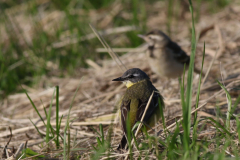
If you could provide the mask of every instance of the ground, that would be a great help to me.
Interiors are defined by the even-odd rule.
[[[51,118],[52,127],[56,127],[56,103],[55,99],[51,102],[55,87],[53,87],[59,85],[59,115],[63,116],[61,126],[61,133],[62,137],[70,106],[72,105],[70,113],[70,129],[67,131],[71,133],[71,148],[78,148],[78,151],[72,153],[73,156],[80,155],[82,159],[89,159],[89,153],[93,152],[93,146],[97,146],[97,135],[96,130],[100,131],[98,126],[102,123],[105,135],[108,133],[110,125],[113,129],[111,146],[116,149],[122,135],[122,132],[118,122],[117,103],[126,88],[123,84],[110,81],[122,75],[122,71],[114,60],[110,59],[100,59],[96,60],[86,59],[85,62],[90,66],[87,68],[79,68],[75,71],[79,73],[73,77],[60,78],[56,76],[42,76],[39,87],[32,88],[23,86],[39,112],[45,121],[48,121],[44,113],[44,107],[47,111],[52,105]],[[219,119],[219,115],[225,117],[227,112],[228,104],[224,90],[217,84],[216,79],[224,84],[232,97],[232,103],[233,105],[239,95],[240,75],[240,3],[234,2],[215,13],[210,15],[202,13],[200,20],[196,22],[196,32],[199,37],[197,44],[195,63],[196,68],[201,68],[204,44],[206,45],[203,71],[206,75],[202,79],[198,116],[199,119],[210,117],[216,120]],[[2,100],[1,105],[0,146],[4,147],[11,137],[8,147],[8,151],[11,156],[12,148],[18,148],[21,143],[27,143],[28,147],[36,152],[44,155],[53,156],[63,151],[55,148],[53,141],[47,146],[44,139],[39,135],[36,129],[31,122],[32,121],[43,135],[46,135],[46,128],[25,93],[15,93]],[[160,78],[151,71],[145,57],[146,43],[136,48],[122,48],[130,52],[118,57],[127,68],[140,68],[148,74],[153,83],[163,96],[166,105],[164,112],[166,123],[170,133],[174,131],[176,125],[171,126],[175,121],[180,119],[182,114],[182,109],[180,95],[180,89],[178,79],[164,79]],[[180,21],[172,20],[171,25],[171,38],[175,41],[190,55],[191,51],[191,14],[186,12]],[[160,2],[155,2],[152,9],[156,13],[147,18],[146,26],[148,31],[154,28],[159,28],[167,33],[166,24],[168,20],[164,11],[159,11],[158,8],[162,8],[163,4]],[[218,132],[211,125],[207,125],[198,134],[198,139],[211,139]],[[194,74],[193,87],[193,93],[192,106],[196,103],[195,99],[198,85],[199,75]],[[236,121],[231,119],[231,132],[236,131]],[[112,19],[116,15],[108,15],[105,19],[106,23]],[[158,131],[163,130],[160,121],[156,129]],[[55,43],[55,47],[61,44],[66,45],[61,39],[61,42]],[[227,149],[226,154],[231,156],[233,151]],[[238,114],[240,106],[238,104],[234,114]],[[130,26],[124,31],[121,30],[122,34],[134,26]],[[220,118],[219,123],[223,125],[225,120]],[[117,44],[117,38],[121,39],[125,37],[114,37]],[[59,16],[64,13],[54,13]],[[49,64],[50,68],[55,64]],[[198,126],[205,122],[201,121]],[[75,98],[73,96],[77,90]],[[109,36],[106,33],[104,37]],[[114,32],[118,32],[117,28]]]

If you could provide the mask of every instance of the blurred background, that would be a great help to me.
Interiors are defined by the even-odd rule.
[[[146,1],[140,0],[103,0],[99,1],[93,0],[0,0],[0,62],[0,95],[1,99],[13,93],[22,92],[21,84],[24,89],[30,90],[52,86],[51,81],[47,81],[49,77],[70,77],[79,78],[84,75],[84,68],[90,67],[86,61],[88,58],[96,63],[100,60],[111,58],[108,53],[96,51],[97,48],[102,48],[101,44],[94,34],[89,26],[90,22],[103,36],[112,48],[135,48],[144,42],[135,35],[139,34],[143,34],[155,28],[162,30],[171,36],[175,41],[179,39],[173,37],[177,34],[180,35],[182,26],[188,26],[189,30],[183,30],[190,33],[184,39],[190,43],[191,37],[191,16],[188,6],[188,0],[150,0]],[[195,11],[195,23],[200,22],[202,16],[212,15],[222,11],[231,4],[240,2],[230,0],[195,0],[193,3]],[[206,27],[208,22],[204,21]],[[125,53],[119,53],[120,55]]]

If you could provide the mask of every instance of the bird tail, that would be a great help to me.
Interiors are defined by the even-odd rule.
[[[127,143],[127,140],[124,134],[119,145],[117,149],[118,150],[124,149]]]

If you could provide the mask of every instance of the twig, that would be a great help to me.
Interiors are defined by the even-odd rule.
[[[146,48],[112,48],[114,52],[143,52],[145,49]],[[97,47],[96,52],[107,52],[108,50],[104,48],[98,48]]]
[[[97,70],[101,70],[103,68],[96,63],[90,59],[88,59],[87,58],[86,63],[92,67]]]
[[[203,89],[203,84],[204,84],[209,73],[212,67],[214,61],[215,61],[219,48],[215,53],[215,54],[209,66],[204,78],[202,81],[201,86],[200,85],[201,90],[203,90],[202,87]]]
[[[199,37],[200,40],[209,30],[210,30],[214,29],[214,25],[209,25],[211,26],[205,27],[205,28],[201,30]]]
[[[12,132],[11,127],[9,127],[10,133],[10,137],[7,143],[4,148],[5,154],[6,152],[6,157],[9,158],[9,153],[8,155],[7,147],[9,144],[11,140],[12,136]]]
[[[215,84],[212,84],[208,86],[202,88],[201,90],[206,90],[214,88],[214,90],[216,86],[217,87],[220,89],[221,88],[218,83],[213,83]],[[235,78],[224,80],[225,85],[226,84],[228,84],[234,81],[235,81],[239,80],[238,76],[237,78]],[[223,81],[219,81],[222,82],[223,82]]]
[[[102,122],[100,121],[98,122],[74,122],[70,125],[77,126],[81,126],[96,125],[102,124],[105,125],[115,124],[117,122],[106,121],[108,122],[102,121]],[[27,131],[33,129],[35,129],[35,126],[29,126],[30,127],[25,127],[13,130],[12,133],[13,135],[19,133]],[[2,137],[9,136],[10,134],[6,132],[4,134],[4,132],[0,134],[0,138]],[[41,123],[37,125],[36,125],[38,128],[44,126],[44,125],[45,124]],[[53,126],[56,126],[56,123],[54,122],[50,124]],[[62,127],[66,125],[62,123],[61,126]]]
[[[18,156],[22,150],[24,146],[24,143],[21,143],[19,147],[18,148],[18,149],[14,155],[13,156],[14,158],[18,157]]]
[[[218,53],[216,58],[219,58],[222,54],[224,50],[225,47],[222,36],[219,26],[216,24],[215,23],[215,28],[218,35],[218,42],[219,48]]]
[[[64,47],[68,45],[77,43],[82,41],[89,40],[95,38],[95,34],[91,33],[93,34],[89,34],[80,38],[77,38],[71,37],[59,42],[54,42],[51,47],[55,48],[59,48]],[[121,26],[123,27],[119,27],[107,29],[103,31],[100,31],[99,34],[102,35],[107,35],[115,33],[115,34],[117,33],[121,33],[130,31],[138,29],[134,26]]]
[[[111,48],[103,38],[91,24],[89,24],[89,25],[99,40],[106,49],[108,49],[108,52],[109,54],[112,58],[117,64],[120,69],[121,69],[124,73],[127,69],[120,59],[119,60],[119,56],[115,53],[113,51]]]

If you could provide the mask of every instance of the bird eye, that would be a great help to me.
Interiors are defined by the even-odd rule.
[[[135,77],[133,76],[135,75],[129,75],[126,77],[131,78]]]
[[[152,39],[152,37],[149,37],[149,39]]]

